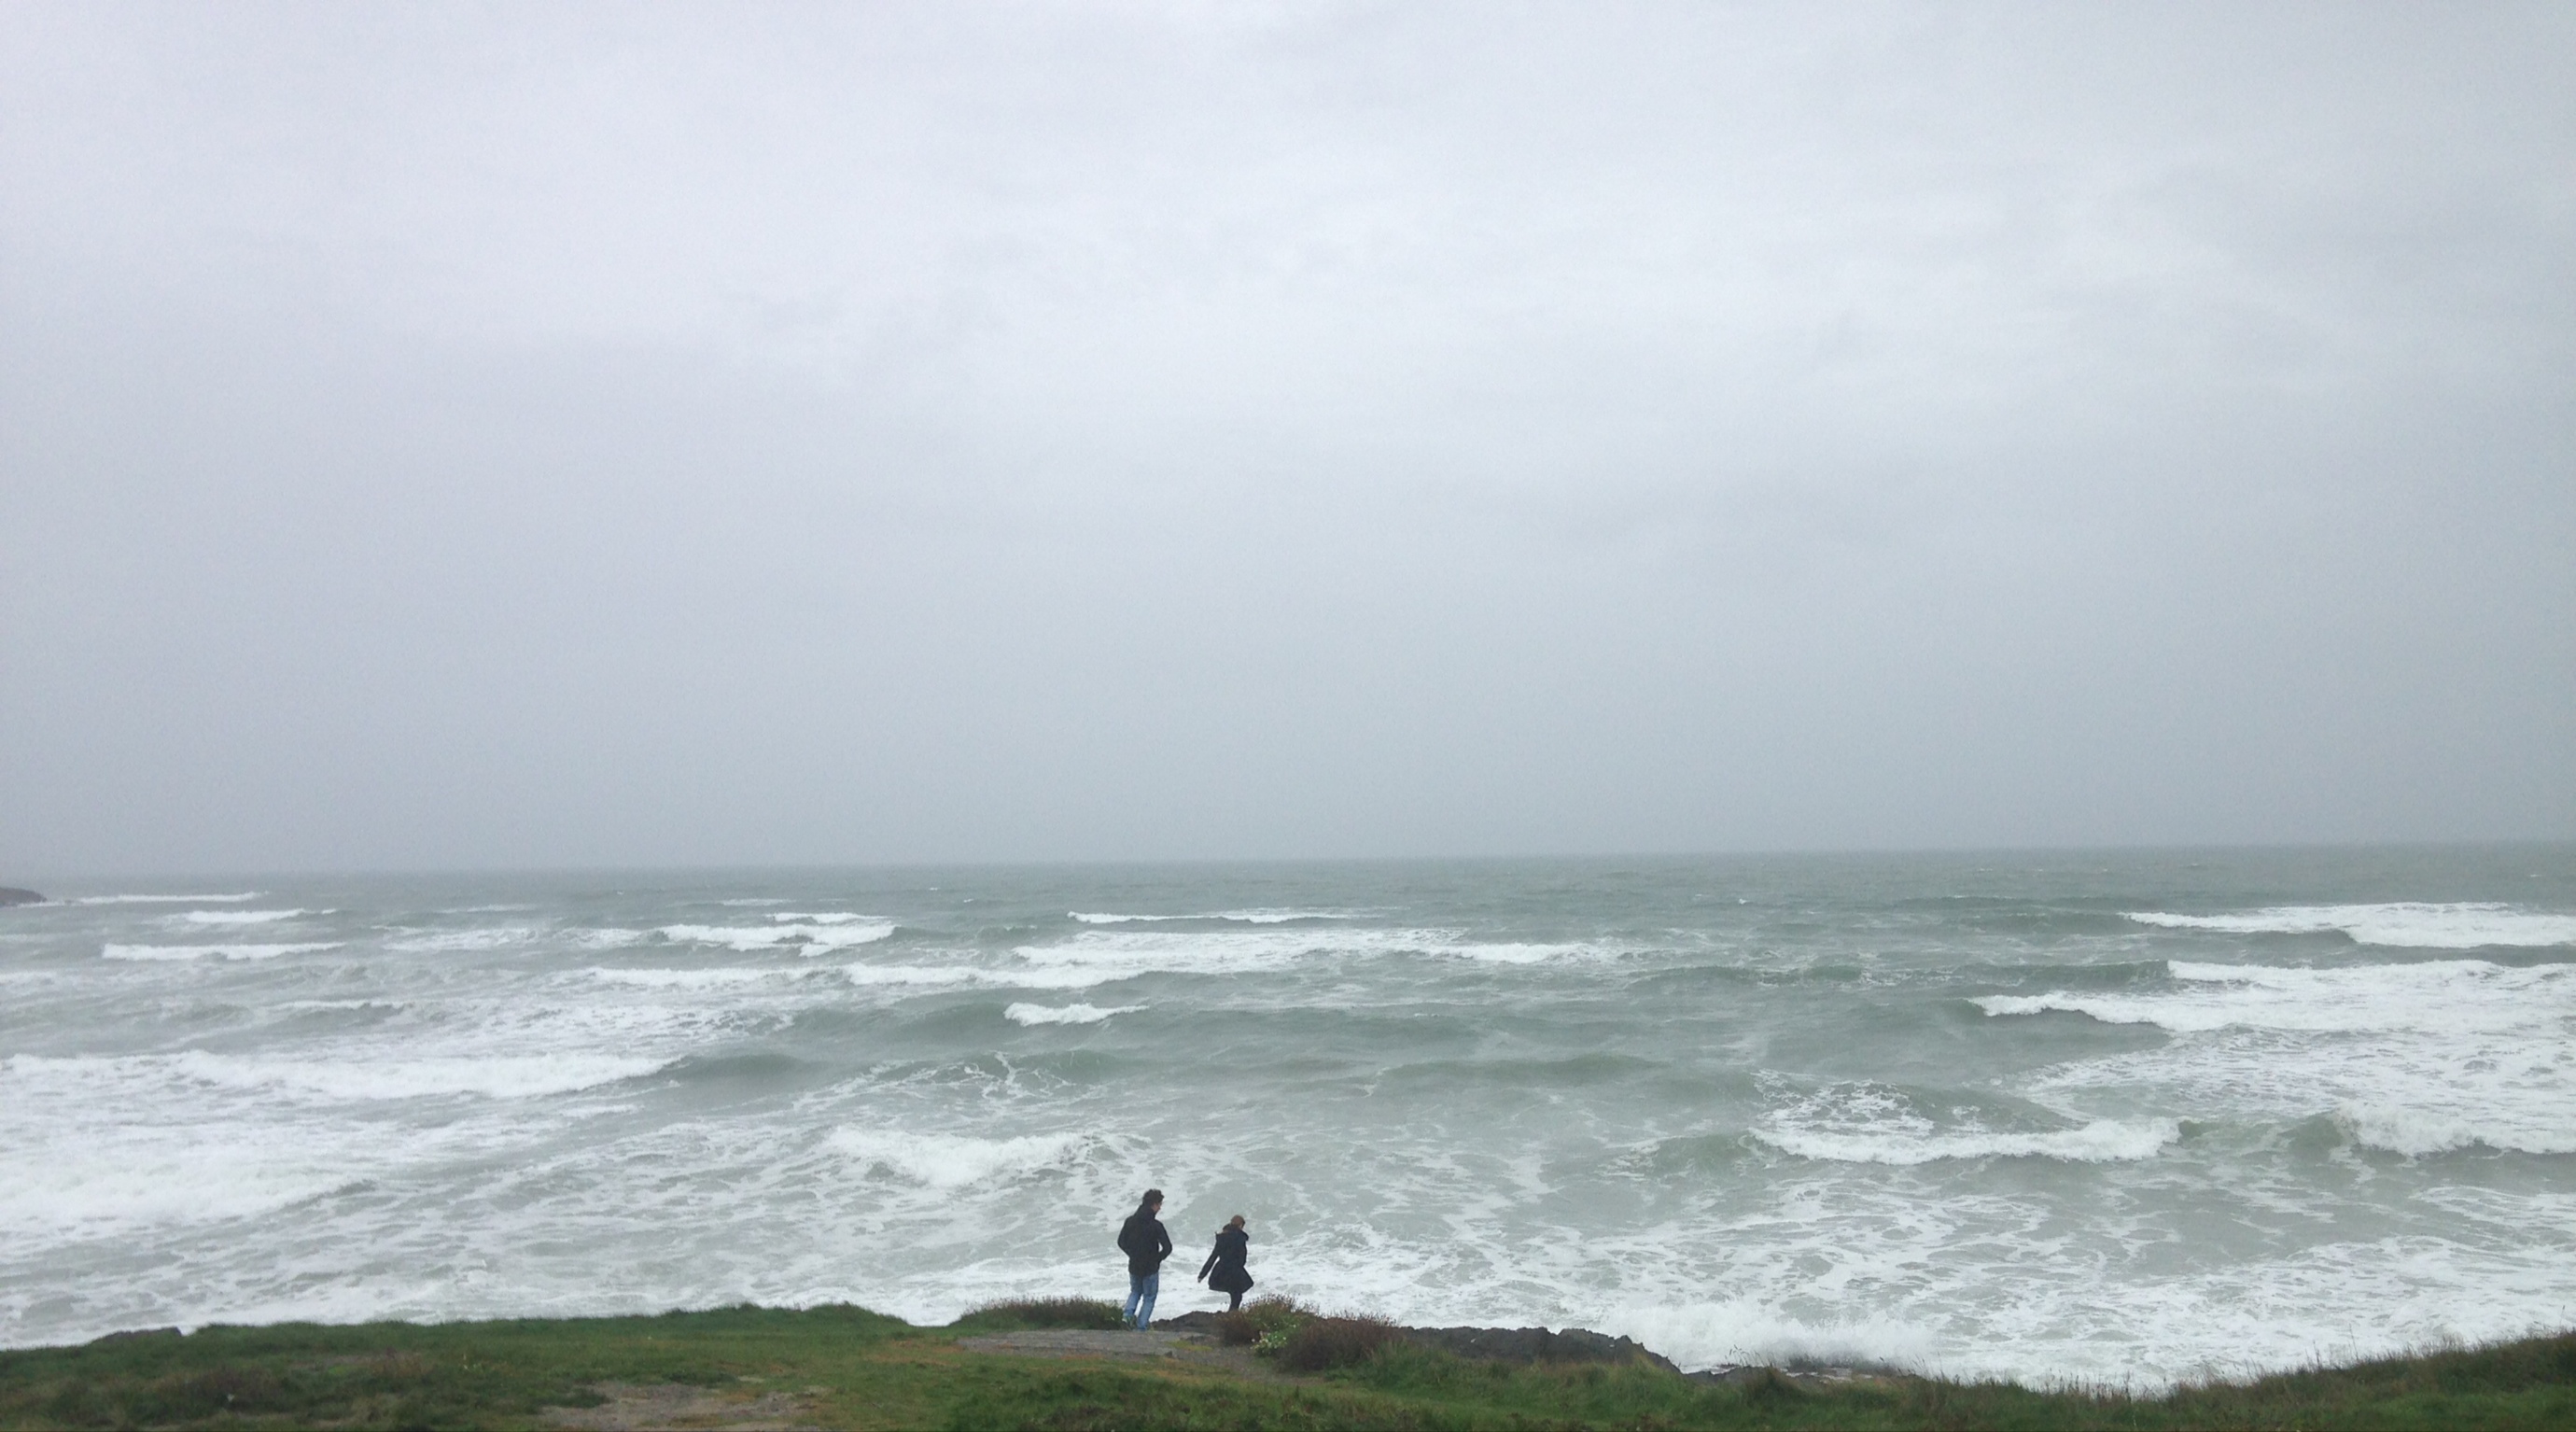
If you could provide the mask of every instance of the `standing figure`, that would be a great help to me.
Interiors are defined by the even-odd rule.
[[[1248,1236],[1243,1215],[1237,1214],[1216,1234],[1214,1246],[1197,1276],[1214,1290],[1227,1293],[1230,1297],[1228,1312],[1240,1310],[1243,1294],[1254,1285],[1245,1266],[1248,1252]]]
[[[1134,1331],[1148,1330],[1158,1291],[1160,1265],[1174,1250],[1166,1230],[1157,1217],[1164,1196],[1159,1189],[1148,1189],[1135,1212],[1127,1218],[1117,1239],[1119,1248],[1128,1255],[1131,1284],[1124,1315]]]

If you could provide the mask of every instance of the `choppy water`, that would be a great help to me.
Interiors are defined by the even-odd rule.
[[[1145,1184],[1161,1185],[1183,1261],[1163,1309],[1212,1305],[1186,1274],[1225,1215],[1248,1214],[1262,1287],[1414,1321],[1579,1324],[1635,1335],[1689,1365],[1801,1354],[1875,1357],[1962,1373],[2145,1382],[2576,1323],[2576,850],[2521,849],[257,880],[229,888],[103,887],[0,919],[0,1341],[23,1346],[161,1323],[589,1312],[845,1300],[928,1320],[1007,1293],[1124,1291],[1113,1228]]]

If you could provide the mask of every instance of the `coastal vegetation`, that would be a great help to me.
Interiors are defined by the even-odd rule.
[[[0,1426],[15,1428],[497,1427],[802,1426],[866,1428],[2022,1428],[2531,1428],[2576,1426],[2576,1332],[2145,1394],[1962,1382],[1892,1373],[1831,1378],[1760,1368],[1722,1379],[1684,1377],[1639,1355],[1622,1362],[1519,1362],[1470,1358],[1418,1343],[1382,1320],[1320,1317],[1292,1304],[1259,1304],[1214,1330],[1235,1361],[1033,1354],[986,1350],[1027,1330],[1109,1330],[1118,1311],[1107,1303],[1059,1299],[982,1308],[946,1328],[925,1328],[851,1306],[787,1310],[749,1306],[641,1317],[338,1326],[299,1324],[117,1334],[82,1346],[0,1352]]]

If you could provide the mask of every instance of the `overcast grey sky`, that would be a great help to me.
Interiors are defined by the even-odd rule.
[[[0,27],[0,873],[2576,837],[2576,8],[2533,6],[881,5],[105,5],[17,2]]]

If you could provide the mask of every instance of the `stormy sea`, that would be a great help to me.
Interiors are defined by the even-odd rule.
[[[1580,1326],[1633,1336],[1688,1367],[1799,1358],[2134,1386],[2576,1325],[2576,848],[2520,847],[698,872],[74,882],[0,918],[0,1344],[54,1344],[159,1324],[637,1312],[733,1303],[856,1303],[923,1322],[1012,1294],[1124,1294],[1115,1225],[1152,1184],[1181,1250],[1160,1310],[1218,1306],[1188,1275],[1223,1220],[1245,1214],[1260,1291],[1419,1323]]]

